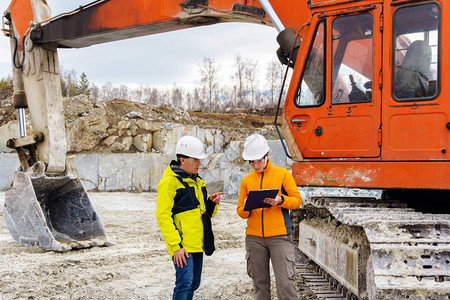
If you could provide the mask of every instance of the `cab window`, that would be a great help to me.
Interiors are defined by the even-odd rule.
[[[372,99],[372,86],[373,44],[372,40],[373,36],[373,19],[371,14],[362,14],[342,17],[334,19],[332,27],[333,35],[332,50],[333,54],[332,61],[332,104],[341,104],[370,102]]]
[[[295,100],[295,104],[298,106],[310,106],[321,105],[325,98],[325,77],[324,79],[325,71],[325,21],[321,21],[316,28],[314,40],[310,49],[301,81],[296,93]]]
[[[406,101],[429,100],[436,97],[439,89],[439,38],[440,8],[437,4],[429,3],[429,4],[410,6],[397,9],[394,14],[394,56],[393,85],[392,89],[394,99],[401,101]]]

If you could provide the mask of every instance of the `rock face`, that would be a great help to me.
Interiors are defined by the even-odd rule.
[[[81,180],[86,190],[91,191],[132,191],[136,192],[149,191],[155,191],[165,169],[171,160],[175,158],[174,154],[154,153],[107,153],[71,154],[67,155],[67,161]],[[229,196],[235,196],[238,192],[241,179],[252,170],[248,164],[242,161],[241,157],[243,141],[234,141],[221,153],[210,154],[207,158],[203,160],[199,175],[204,179],[210,193],[223,191]],[[16,153],[2,153],[0,157],[0,170],[5,176],[0,177],[0,190],[5,190],[9,188],[12,182],[13,174],[19,167],[19,162]],[[268,141],[270,149],[270,156],[275,165],[290,168],[290,160],[285,156],[279,141]]]
[[[67,160],[88,190],[109,191],[154,191],[168,163],[175,158],[175,146],[178,139],[185,135],[195,136],[205,144],[208,158],[202,161],[200,174],[207,184],[210,192],[221,191],[235,195],[239,188],[240,180],[251,169],[241,158],[243,140],[249,135],[255,132],[269,135],[273,132],[272,117],[242,114],[205,114],[197,112],[192,114],[182,111],[159,107],[153,107],[123,100],[118,100],[102,103],[95,102],[83,97],[64,100],[68,153]],[[286,167],[287,161],[279,140],[268,141],[272,150],[270,156],[277,165]],[[11,121],[0,127],[0,142],[4,145],[4,141],[18,133],[17,121]],[[8,168],[4,172],[12,174],[19,166],[18,160],[8,157],[4,164],[0,154],[0,162]],[[9,188],[10,178],[1,183],[0,189]],[[2,147],[0,152],[10,152],[8,148]],[[28,134],[32,134],[32,128],[27,128]],[[4,119],[15,119],[8,115]]]

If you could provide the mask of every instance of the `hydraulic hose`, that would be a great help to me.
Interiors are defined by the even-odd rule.
[[[13,53],[13,57],[12,62],[13,62],[13,66],[18,69],[22,68],[23,64],[25,60],[25,50],[23,50],[22,57],[22,61],[19,66],[18,64],[17,66],[16,61],[16,56],[18,48],[18,42],[16,37],[12,35],[11,34],[11,38],[14,39],[15,43],[15,45]],[[24,47],[25,39],[27,35],[26,36],[25,34],[22,40],[22,44]]]

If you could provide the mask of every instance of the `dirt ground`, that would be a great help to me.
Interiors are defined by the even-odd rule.
[[[174,270],[155,218],[156,193],[133,194],[127,193],[90,193],[91,202],[102,220],[110,239],[116,245],[109,247],[97,247],[63,253],[45,252],[37,247],[23,247],[15,243],[6,228],[2,209],[0,213],[0,300],[13,299],[171,299],[174,280]],[[246,272],[244,243],[245,221],[239,218],[235,212],[237,200],[225,199],[220,205],[218,214],[212,219],[217,251],[210,257],[205,256],[202,283],[195,295],[193,299],[253,299],[253,290],[251,281]],[[303,285],[300,279],[297,279],[300,299],[315,299]],[[3,207],[5,193],[0,193],[0,205]],[[273,288],[273,299],[276,299],[275,288]]]

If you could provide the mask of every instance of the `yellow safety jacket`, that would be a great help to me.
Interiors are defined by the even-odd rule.
[[[299,208],[302,201],[301,197],[294,179],[291,173],[283,168],[273,166],[269,159],[266,167],[260,174],[254,171],[244,177],[240,184],[239,197],[237,209],[237,214],[242,218],[247,220],[247,226],[246,235],[262,237],[269,237],[289,234],[292,233],[292,224],[290,219],[289,210]],[[249,191],[262,189],[279,189],[279,195],[283,195],[283,204],[270,207],[255,209],[249,212],[244,210],[245,199],[247,198]]]
[[[208,210],[213,217],[218,209],[218,205],[209,199],[205,183],[198,175],[191,177],[180,168],[178,161],[172,161],[164,172],[157,188],[157,202],[156,215],[157,221],[165,241],[170,256],[173,257],[173,253],[181,248],[185,248],[188,253],[203,252],[203,226],[201,214]],[[187,183],[191,189],[189,192],[182,182]],[[195,195],[196,199],[192,199],[192,193]]]

